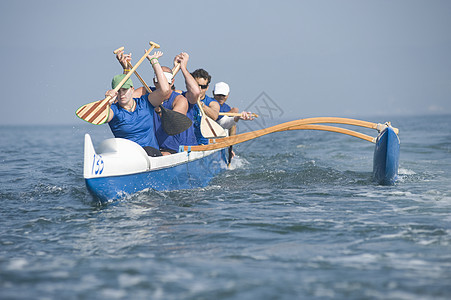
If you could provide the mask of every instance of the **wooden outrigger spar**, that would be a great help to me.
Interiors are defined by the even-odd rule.
[[[291,130],[322,130],[341,133],[349,135],[375,143],[377,139],[367,135],[350,130],[331,126],[315,125],[319,123],[327,123],[353,125],[363,127],[374,129],[380,132],[386,128],[392,126],[389,122],[382,124],[346,118],[330,117],[318,117],[316,118],[311,118],[301,119],[280,124],[270,127],[254,131],[218,139],[210,140],[210,144],[206,145],[192,146],[184,146],[184,151],[202,151],[219,149],[244,142],[272,133]],[[393,131],[398,134],[399,130],[392,127]]]

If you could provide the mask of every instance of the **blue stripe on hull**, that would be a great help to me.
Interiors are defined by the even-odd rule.
[[[392,128],[388,127],[378,136],[376,143],[373,162],[373,176],[376,182],[383,185],[393,185],[397,177],[398,173],[400,146],[399,138],[393,130]]]
[[[147,189],[153,189],[159,191],[166,191],[186,189],[198,188],[207,186],[213,178],[216,175],[226,168],[226,161],[225,150],[223,149],[203,158],[167,168],[141,173],[127,175],[98,178],[85,179],[86,185],[90,193],[102,202],[106,202],[112,200]]]

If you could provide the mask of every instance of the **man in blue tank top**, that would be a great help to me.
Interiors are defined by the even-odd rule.
[[[219,82],[215,84],[213,92],[214,99],[219,103],[220,107],[220,112],[227,113],[239,113],[239,109],[235,107],[230,107],[226,102],[229,96],[230,90],[229,85],[224,82]],[[251,113],[243,111],[240,116],[227,116],[219,115],[216,121],[225,129],[229,129],[229,136],[236,135],[236,123],[240,120],[252,120],[254,119]]]
[[[226,102],[228,98],[230,90],[229,86],[227,83],[223,82],[219,82],[215,84],[213,92],[214,99],[219,103],[220,107],[220,108],[219,112],[228,113],[226,112],[233,113],[237,113],[239,109],[235,107],[231,108]],[[217,122],[222,119],[223,119],[224,115],[219,115],[217,119],[216,120]]]
[[[213,120],[217,119],[219,115],[219,103],[215,100],[206,95],[211,81],[211,77],[206,70],[202,69],[197,69],[191,74],[194,79],[197,83],[200,90],[200,103],[206,115]],[[194,130],[197,140],[198,144],[208,144],[208,139],[204,138],[201,133],[200,127],[201,121],[201,113],[199,108],[197,104],[194,106]],[[197,98],[195,102],[197,103]]]
[[[106,91],[106,96],[111,96],[109,117],[107,121],[113,134],[117,138],[125,138],[135,142],[142,146],[150,156],[161,156],[158,143],[155,135],[153,118],[154,108],[159,106],[164,100],[169,97],[171,90],[158,60],[163,54],[161,51],[157,51],[153,54],[146,57],[150,60],[155,73],[160,83],[159,88],[150,94],[148,93],[136,98],[133,98],[134,89],[133,84],[130,78],[127,80],[118,92],[114,90],[120,82],[125,76],[125,74],[121,74],[114,77],[112,83],[112,90]]]
[[[184,145],[188,146],[193,145],[197,145],[198,143],[195,133],[195,117],[197,104],[197,100],[199,99],[201,92],[197,82],[190,73],[187,68],[187,64],[189,59],[189,54],[182,52],[174,58],[174,66],[180,63],[180,70],[183,75],[185,80],[185,84],[187,91],[183,92],[181,97],[177,96],[174,101],[178,98],[185,99],[186,107],[186,112],[178,111],[187,115],[186,116],[190,118],[193,123],[193,125],[184,132],[183,132],[178,135],[173,136],[172,147],[168,149],[171,149],[177,151],[180,145]],[[178,105],[176,102],[172,107],[173,110],[177,110]],[[163,144],[167,146],[167,145],[172,142],[170,140]],[[166,105],[170,106],[169,101]]]
[[[220,112],[227,113],[237,113],[240,111],[235,107],[231,108],[226,102],[229,96],[230,90],[229,85],[224,82],[219,82],[215,84],[213,92],[214,99],[219,103],[220,107]],[[254,119],[251,113],[243,111],[240,116],[226,116],[220,115],[216,121],[225,129],[229,131],[229,136],[236,135],[236,123],[240,120],[252,120]],[[229,148],[229,163],[235,155],[231,145]]]

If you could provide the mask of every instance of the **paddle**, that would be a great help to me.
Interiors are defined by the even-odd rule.
[[[226,137],[227,135],[226,131],[217,123],[212,119],[206,115],[203,109],[201,103],[200,98],[199,96],[197,103],[201,113],[201,120],[200,127],[201,133],[204,138],[211,139]]]
[[[233,146],[229,146],[228,151],[228,158],[227,167],[230,167],[232,159],[234,156],[233,150]],[[238,116],[239,118],[241,115],[241,113],[222,112],[221,112],[219,112],[219,115],[223,116],[236,117]],[[251,115],[256,118],[259,117],[257,114],[253,113]]]
[[[233,116],[233,117],[237,116],[241,116],[241,113],[237,113],[223,112],[219,112],[219,115],[228,116]],[[260,116],[254,113],[250,114],[254,117],[258,118]]]
[[[76,111],[76,115],[82,119],[88,122],[96,125],[100,125],[106,122],[108,119],[110,107],[110,103],[111,97],[108,95],[105,99],[93,102],[82,106]],[[150,53],[154,48],[160,48],[159,45],[151,41],[149,43],[151,46],[149,50],[145,53],[137,63],[131,70],[121,81],[114,90],[116,93],[128,79],[137,68],[144,60]]]
[[[234,156],[233,151],[233,146],[229,146],[228,149],[228,158],[227,167],[230,167],[233,156]]]
[[[350,135],[374,142],[372,137],[349,130],[330,126],[310,125],[308,124],[323,123],[332,123],[353,125],[376,129],[380,132],[384,128],[390,126],[390,123],[382,124],[371,123],[369,122],[345,118],[323,117],[319,117],[317,118],[310,118],[297,120],[284,123],[258,130],[237,135],[231,136],[216,140],[214,144],[194,146],[185,146],[184,148],[186,152],[189,148],[192,151],[202,151],[219,149],[244,142],[271,133],[289,130],[295,130],[308,129],[332,131]],[[396,132],[400,131],[398,129],[394,128],[392,128]]]
[[[228,151],[228,161],[227,166],[230,167],[233,156],[234,156],[233,151],[233,146],[229,146]],[[219,115],[232,117],[241,116],[241,113],[222,112],[219,112]],[[260,116],[252,112],[251,116],[256,117],[256,118]]]
[[[190,118],[183,114],[175,111],[166,109],[163,105],[160,105],[162,126],[165,132],[169,135],[175,135],[185,131],[193,124]],[[136,76],[144,86],[148,93],[153,92],[140,75],[135,71]],[[172,69],[173,77],[178,72],[180,68],[180,64],[178,64]],[[117,52],[122,51],[125,47],[121,47],[113,51],[114,54],[117,54]],[[128,62],[129,67],[133,69],[131,62]]]

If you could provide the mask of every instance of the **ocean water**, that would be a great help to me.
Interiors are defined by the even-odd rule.
[[[237,157],[231,169],[217,176],[207,188],[170,192],[145,191],[101,206],[87,192],[82,174],[83,135],[90,132],[95,145],[111,136],[108,127],[83,124],[72,126],[0,126],[0,299],[451,299],[451,116],[428,117],[390,117],[394,127],[399,128],[401,141],[400,178],[394,186],[378,186],[371,179],[374,144],[337,133],[313,131],[279,132],[236,146]],[[375,136],[375,132],[367,129],[356,130]],[[373,122],[386,122],[384,118],[369,118]]]

